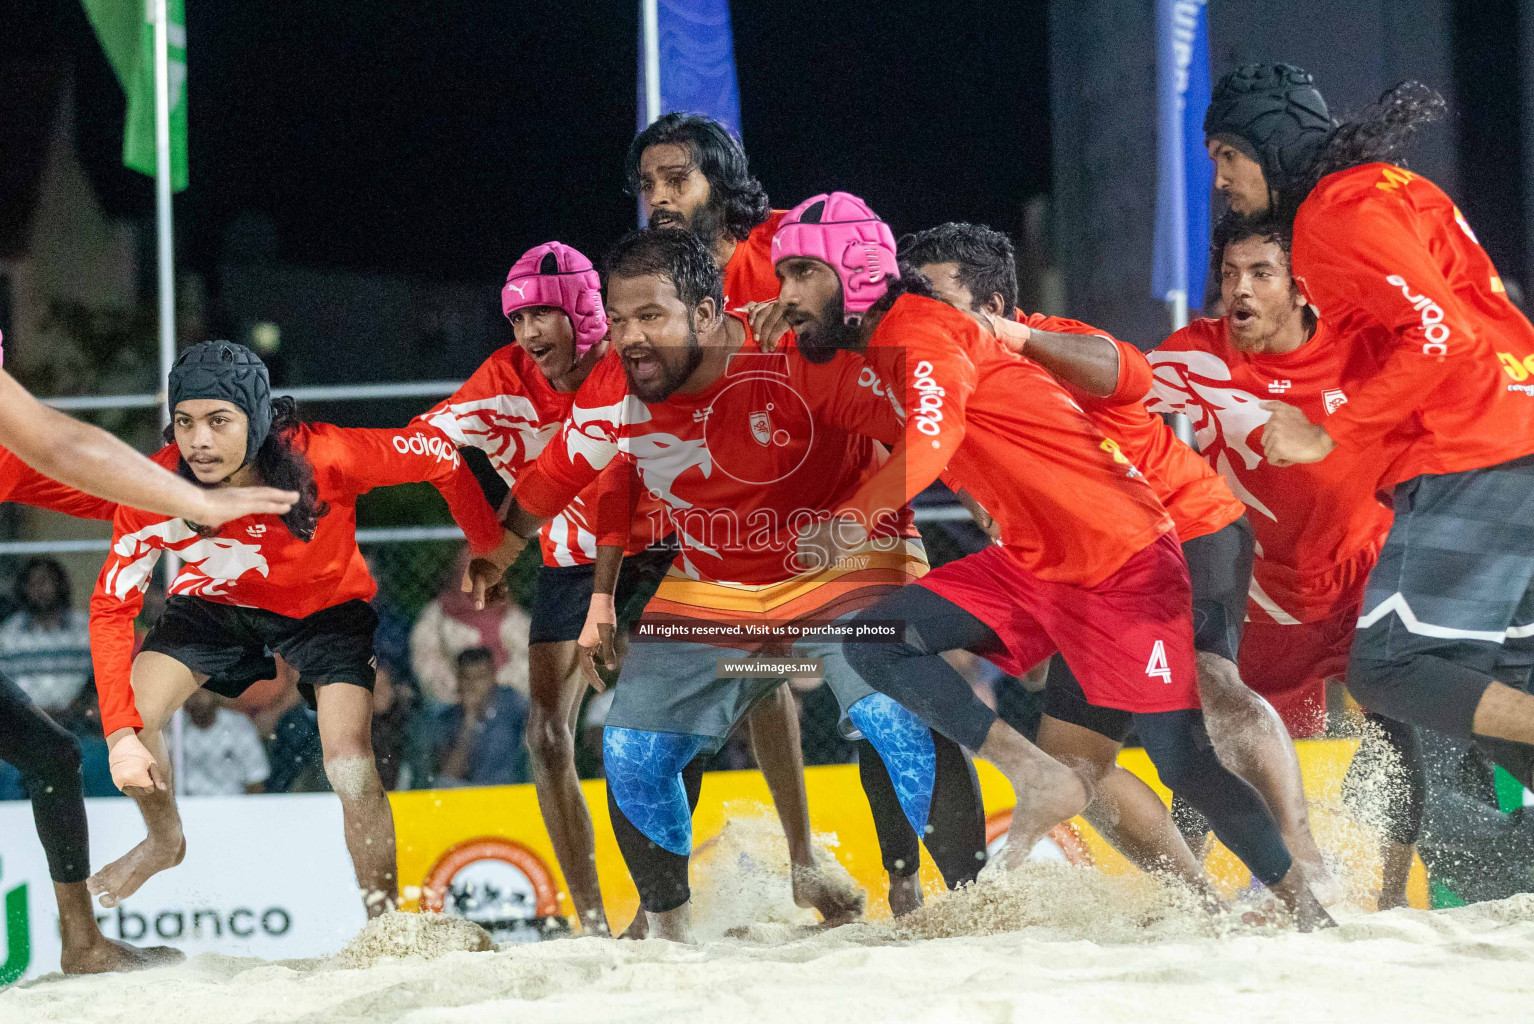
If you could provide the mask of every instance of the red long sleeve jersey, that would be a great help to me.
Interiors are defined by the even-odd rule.
[[[648,404],[628,394],[625,372],[616,354],[598,364],[578,393],[568,423],[516,485],[517,500],[534,515],[550,515],[621,457],[636,467],[638,484],[663,506],[682,548],[676,566],[692,579],[752,585],[776,583],[802,574],[792,563],[800,527],[838,507],[872,474],[882,457],[868,436],[894,441],[900,434],[899,416],[867,366],[850,354],[818,367],[790,350],[764,355],[740,318],[747,338],[718,380],[703,391]],[[908,510],[895,528],[905,536],[915,536]]]
[[[1141,471],[1130,462],[1118,441],[1105,436],[1053,376],[1032,361],[1016,357],[966,314],[933,299],[907,294],[897,299],[875,329],[864,358],[900,397],[907,415],[903,437],[886,464],[847,505],[847,510],[867,520],[905,502],[941,476],[951,488],[967,490],[996,519],[1006,549],[1023,567],[1045,580],[1087,586],[1101,582],[1174,525]]]
[[[1313,422],[1328,427],[1378,371],[1374,347],[1342,337],[1323,320],[1308,343],[1285,354],[1245,354],[1231,344],[1225,319],[1202,319],[1173,334],[1148,357],[1155,373],[1153,409],[1187,414],[1192,421],[1201,451],[1247,506],[1256,541],[1256,558],[1248,614],[1253,620],[1293,624],[1326,618],[1358,595],[1393,520],[1390,512],[1376,497],[1380,479],[1412,439],[1403,425],[1368,447],[1341,447],[1318,463],[1275,468],[1265,457],[1260,434],[1270,414],[1259,407],[1262,401],[1279,400],[1299,408]]]
[[[1113,342],[1119,350],[1120,370],[1117,390],[1105,397],[1093,396],[1068,383],[1062,382],[1103,435],[1115,439],[1133,464],[1142,471],[1175,524],[1180,540],[1184,542],[1214,533],[1240,518],[1246,510],[1220,475],[1200,455],[1177,438],[1169,426],[1145,406],[1154,381],[1150,365],[1140,350],[1080,321],[1034,313],[1024,316],[1020,312],[1017,319],[1031,327],[1045,332],[1099,336]]]
[[[452,396],[416,419],[441,430],[458,445],[476,447],[485,452],[496,471],[508,486],[514,486],[520,472],[537,459],[570,412],[576,395],[554,390],[537,365],[515,342],[493,353]],[[540,530],[540,545],[544,564],[551,566],[587,565],[594,560],[599,539],[604,535],[623,537],[627,554],[637,553],[656,540],[649,529],[657,517],[641,514],[615,524],[597,524],[598,494],[602,487],[618,487],[618,483],[594,483],[579,494]]]
[[[222,604],[260,608],[297,619],[354,599],[369,600],[377,590],[356,542],[356,498],[375,487],[427,481],[445,493],[456,486],[474,491],[451,504],[473,514],[458,523],[481,550],[498,542],[502,530],[482,496],[471,502],[478,489],[449,439],[430,427],[405,430],[340,428],[327,424],[299,424],[292,439],[312,465],[319,500],[328,504],[328,514],[320,518],[312,540],[306,543],[293,536],[278,516],[251,516],[225,523],[213,537],[202,537],[184,521],[120,506],[113,521],[113,544],[92,596],[90,622],[92,655],[105,733],[143,725],[136,713],[130,679],[134,624],[154,567],[165,550],[175,553],[184,563],[169,588],[169,594],[193,596]],[[154,455],[154,461],[174,472],[180,456],[173,444]]]
[[[57,511],[77,518],[108,520],[112,519],[117,507],[115,503],[92,496],[44,476],[28,466],[12,452],[0,447],[0,502],[9,501]]]
[[[1361,450],[1377,443],[1404,422],[1413,438],[1380,482],[1386,488],[1417,475],[1450,473],[1494,465],[1534,452],[1534,326],[1511,304],[1496,270],[1452,201],[1428,179],[1386,164],[1374,163],[1348,169],[1325,177],[1300,206],[1294,226],[1292,265],[1297,283],[1323,319],[1355,343],[1370,345],[1381,368],[1349,393],[1347,404],[1327,418],[1325,428],[1341,449]]]

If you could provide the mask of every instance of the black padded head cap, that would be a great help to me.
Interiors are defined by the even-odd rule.
[[[272,408],[268,370],[258,356],[245,346],[221,340],[201,342],[181,354],[169,373],[169,403],[172,414],[181,401],[211,399],[228,401],[245,413],[249,421],[245,464],[249,464],[268,436],[272,421]]]
[[[1225,137],[1256,158],[1271,190],[1278,191],[1308,171],[1336,127],[1310,73],[1286,63],[1244,65],[1222,77],[1214,89],[1204,123],[1205,137]]]

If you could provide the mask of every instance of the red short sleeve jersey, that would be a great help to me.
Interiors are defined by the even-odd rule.
[[[1380,482],[1385,488],[1420,474],[1444,474],[1499,464],[1534,452],[1534,328],[1510,301],[1496,270],[1453,202],[1426,177],[1376,162],[1338,172],[1324,178],[1300,206],[1294,226],[1292,262],[1295,279],[1320,316],[1353,343],[1371,346],[1380,366],[1370,379],[1358,382],[1345,405],[1326,420],[1326,430],[1342,449],[1363,450],[1404,424],[1411,440]]]
[[[519,503],[534,515],[548,515],[620,459],[631,463],[634,471],[618,478],[633,481],[659,505],[681,548],[676,567],[692,579],[748,585],[774,584],[802,574],[793,562],[799,528],[839,507],[873,473],[883,457],[868,435],[893,443],[902,429],[895,409],[864,362],[847,353],[825,365],[814,365],[792,350],[762,353],[742,321],[747,336],[721,376],[704,390],[649,404],[629,395],[624,370],[616,353],[600,362],[578,392],[569,421],[515,488]],[[908,510],[891,531],[915,536]]]
[[[1293,352],[1280,355],[1242,353],[1230,343],[1225,320],[1204,318],[1175,333],[1147,357],[1155,372],[1153,410],[1186,413],[1194,425],[1200,450],[1246,505],[1258,547],[1249,613],[1256,620],[1289,624],[1324,619],[1358,590],[1374,562],[1393,517],[1375,496],[1382,476],[1401,454],[1409,440],[1399,428],[1367,447],[1340,447],[1319,463],[1278,468],[1266,460],[1261,440],[1268,413],[1259,407],[1264,400],[1280,400],[1299,408],[1311,421],[1328,427],[1378,371],[1372,346],[1344,339],[1323,320],[1310,340]]]
[[[508,487],[514,486],[521,469],[536,460],[570,411],[576,395],[556,390],[521,346],[514,343],[494,352],[456,393],[417,419],[441,430],[459,445],[480,448]],[[540,545],[544,564],[552,566],[587,564],[594,560],[601,529],[596,520],[597,485],[578,495],[540,530]],[[649,533],[650,517],[634,518],[632,531],[624,538],[626,554],[635,554],[657,539]]]
[[[940,301],[907,294],[897,299],[875,329],[864,357],[904,406],[906,418],[902,439],[883,468],[845,507],[867,521],[903,504],[941,476],[952,488],[967,490],[996,520],[1009,553],[1027,570],[1046,580],[1089,586],[1100,582],[1174,526],[1150,485],[1116,440],[1107,438],[1063,387],[1036,363],[1016,357],[966,314]]]
[[[329,507],[308,543],[294,536],[278,516],[248,516],[225,524],[206,537],[184,521],[119,505],[114,519],[112,547],[91,598],[91,645],[105,733],[140,725],[129,680],[133,647],[133,626],[155,565],[165,551],[176,553],[183,565],[168,589],[170,594],[194,596],[222,604],[260,608],[298,619],[351,600],[369,600],[377,590],[356,542],[356,499],[374,487],[426,481],[443,490],[459,482],[462,463],[452,442],[429,425],[406,430],[348,429],[325,424],[300,424],[292,437],[312,465],[319,499]],[[173,444],[153,456],[158,464],[175,472],[180,454]],[[460,522],[471,539],[484,532],[484,523]],[[500,527],[481,498],[482,515],[499,536]]]
[[[1179,439],[1160,416],[1148,410],[1145,403],[1153,381],[1150,367],[1140,350],[1080,321],[1034,313],[1017,319],[1033,328],[1052,333],[1094,335],[1111,340],[1119,349],[1120,366],[1119,387],[1108,397],[1093,396],[1068,384],[1064,384],[1104,435],[1118,442],[1130,459],[1142,472],[1173,519],[1180,540],[1184,542],[1214,533],[1240,518],[1246,510],[1221,477],[1200,455]]]
[[[774,210],[765,222],[753,228],[746,240],[739,243],[724,269],[725,309],[732,310],[751,302],[764,302],[776,299],[779,293],[779,284],[775,272],[772,250],[772,239],[786,211]]]

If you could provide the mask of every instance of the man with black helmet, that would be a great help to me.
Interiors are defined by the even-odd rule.
[[[246,347],[212,340],[185,351],[170,372],[168,445],[153,460],[205,489],[261,483],[284,485],[300,496],[284,516],[249,516],[216,529],[120,506],[113,521],[113,545],[91,600],[92,655],[113,781],[138,802],[150,834],[141,844],[91,877],[88,884],[103,906],[116,906],[154,874],[180,862],[186,850],[161,728],[191,693],[203,686],[228,698],[275,674],[274,654],[297,670],[299,691],[317,711],[327,777],[341,801],[346,839],[370,915],[389,909],[397,895],[392,814],[375,766],[370,738],[376,616],[368,602],[377,589],[355,544],[355,498],[376,486],[428,481],[442,491],[477,555],[505,569],[522,545],[502,530],[446,434],[426,424],[401,430],[351,429],[299,422],[292,398],[272,398],[265,365]],[[168,604],[135,657],[133,626],[155,565],[165,551],[179,556],[183,566],[168,586]]]
[[[214,525],[249,514],[286,512],[298,495],[273,488],[231,488],[208,492],[156,465],[105,431],[71,418],[40,403],[4,371],[0,373],[0,500],[36,506],[83,518],[110,519],[119,501]],[[60,968],[66,974],[98,973],[158,966],[182,959],[179,951],[166,947],[142,949],[105,938],[96,922],[87,885],[89,849],[79,741],[50,718],[14,683],[0,675],[0,759],[16,767],[26,783],[57,903],[61,944]]]
[[[1283,401],[1268,402],[1262,445],[1275,466],[1318,463],[1336,450],[1373,447],[1398,430],[1407,434],[1404,450],[1382,473],[1377,488],[1394,506],[1394,522],[1366,588],[1348,670],[1349,689],[1373,711],[1462,738],[1479,737],[1492,755],[1529,785],[1534,741],[1534,697],[1492,679],[1497,665],[1521,659],[1534,644],[1534,382],[1534,328],[1508,299],[1502,280],[1458,209],[1434,183],[1400,166],[1400,154],[1417,130],[1442,112],[1442,98],[1415,82],[1397,86],[1359,119],[1335,123],[1309,74],[1288,64],[1242,66],[1219,81],[1204,124],[1219,189],[1238,213],[1272,212],[1292,227],[1293,278],[1320,318],[1361,330],[1352,343],[1370,346],[1380,368],[1317,424]]]

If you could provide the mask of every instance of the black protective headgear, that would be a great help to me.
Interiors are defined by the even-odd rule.
[[[1244,65],[1222,77],[1214,88],[1203,125],[1206,137],[1226,136],[1245,144],[1261,167],[1270,190],[1278,192],[1307,172],[1335,128],[1326,104],[1308,72],[1286,63]]]
[[[245,346],[220,340],[199,343],[181,354],[169,373],[168,398],[172,415],[180,401],[210,399],[228,401],[245,413],[248,419],[247,449],[243,466],[251,462],[269,434],[273,417],[268,370],[258,356]]]

